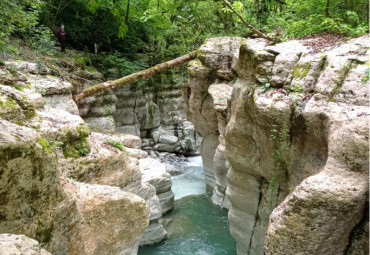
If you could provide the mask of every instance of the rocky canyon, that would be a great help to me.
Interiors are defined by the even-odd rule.
[[[225,37],[208,39],[198,50],[198,58],[189,64],[190,82],[184,90],[187,115],[203,138],[201,148],[207,184],[212,192],[212,202],[229,209],[230,232],[236,241],[238,254],[368,254],[368,182],[369,168],[368,153],[369,131],[368,85],[362,82],[369,59],[369,36],[365,36],[316,49],[317,39],[295,40],[273,45],[262,39],[248,39]]]
[[[213,203],[228,210],[229,229],[236,242],[238,255],[338,254],[355,255],[368,254],[369,166],[369,85],[362,81],[369,61],[369,35],[318,47],[315,38],[272,44],[263,39],[248,39],[236,37],[219,37],[206,40],[197,52],[197,58],[189,63],[187,86],[164,84],[161,90],[139,91],[131,85],[84,99],[76,105],[71,96],[103,79],[100,73],[83,70],[70,70],[86,78],[81,87],[77,87],[68,80],[56,75],[51,69],[36,63],[20,61],[7,61],[0,70],[0,252],[7,251],[17,254],[89,254],[136,255],[139,246],[160,242],[167,236],[161,217],[174,208],[174,195],[171,189],[171,176],[181,172],[181,162],[175,167],[166,163],[184,155],[201,154],[207,187]]]

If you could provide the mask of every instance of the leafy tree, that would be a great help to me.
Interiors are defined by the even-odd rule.
[[[10,1],[0,1],[0,50],[4,50],[6,40],[8,39],[11,34],[18,33],[24,33],[28,30],[34,28],[38,23],[38,14],[43,3],[42,1],[38,0],[14,0]]]
[[[355,2],[344,0],[313,0],[309,1],[299,0],[286,0],[279,10],[271,12],[267,19],[265,29],[271,31],[276,27],[280,27],[287,36],[293,36],[302,37],[309,34],[313,34],[323,32],[339,33],[354,36],[365,34],[368,30],[368,13],[363,10],[368,10],[368,1],[364,0],[359,0]]]

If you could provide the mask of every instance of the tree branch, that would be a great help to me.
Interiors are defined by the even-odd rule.
[[[232,6],[227,0],[222,0],[222,2],[232,10],[234,14],[235,14],[240,18],[244,25],[258,35],[258,37],[260,37],[268,40],[273,41],[273,39],[269,37],[255,28],[246,21]]]
[[[84,90],[79,94],[73,96],[74,101],[77,102],[85,98],[96,94],[104,91],[108,89],[114,89],[134,82],[138,80],[142,80],[164,71],[165,71],[174,67],[183,65],[183,64],[196,58],[198,52],[194,51],[175,59],[156,65],[154,67],[141,71],[137,72],[116,80],[104,82],[93,86]]]

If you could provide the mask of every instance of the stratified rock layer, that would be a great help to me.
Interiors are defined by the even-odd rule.
[[[184,93],[188,118],[203,137],[201,149],[208,186],[213,190],[212,202],[225,207],[230,207],[229,214],[230,230],[237,243],[238,254],[365,254],[368,246],[367,216],[368,204],[368,145],[369,135],[368,118],[370,114],[368,106],[368,85],[361,82],[366,70],[365,60],[369,52],[369,36],[363,36],[341,44],[329,51],[311,54],[308,42],[294,40],[284,43],[269,46],[263,39],[218,38],[210,39],[199,49],[198,56],[189,66],[190,82]],[[225,188],[227,197],[223,196]]]
[[[208,39],[206,43],[199,48],[198,55],[198,59],[190,62],[189,69],[189,87],[183,90],[183,94],[187,108],[186,109],[187,117],[194,125],[196,129],[203,138],[200,150],[203,161],[203,167],[205,174],[207,187],[213,191],[212,201],[223,207],[229,208],[229,202],[227,197],[225,197],[225,191],[227,186],[226,173],[227,173],[226,160],[224,156],[225,141],[224,137],[228,113],[227,104],[231,96],[232,86],[229,77],[235,75],[231,68],[233,54],[237,52],[240,46],[242,38],[219,37],[221,38]],[[226,78],[224,73],[230,73]]]
[[[137,136],[143,139],[142,147],[147,151],[179,153],[182,154],[193,154],[197,152],[201,139],[196,133],[192,124],[185,119],[185,115],[184,106],[180,84],[161,84],[160,87],[150,88],[146,91],[139,90],[133,85],[128,85],[113,91],[107,91],[105,95],[100,95],[86,98],[79,102],[79,106],[80,114],[88,124],[92,131],[112,134],[116,132]]]

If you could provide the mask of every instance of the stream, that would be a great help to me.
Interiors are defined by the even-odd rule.
[[[230,234],[229,229],[226,210],[212,204],[210,199],[206,192],[204,176],[202,165],[201,156],[188,158],[188,162],[183,173],[177,176],[172,176],[172,189],[175,194],[175,206],[173,211],[164,216],[165,226],[168,235],[168,239],[155,245],[140,247],[138,253],[140,255],[154,255],[158,254],[165,255],[236,255],[235,242]]]

